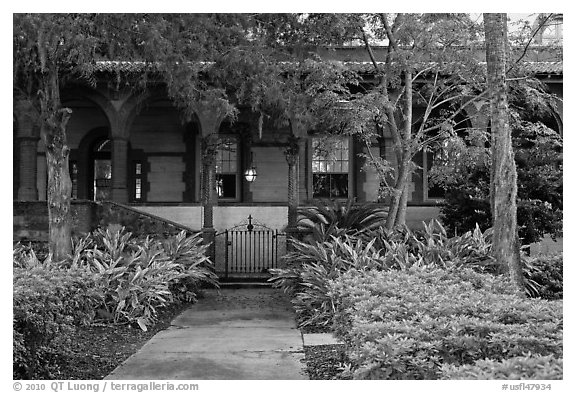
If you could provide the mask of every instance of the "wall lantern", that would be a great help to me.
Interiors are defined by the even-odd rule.
[[[251,161],[250,168],[249,168],[244,172],[244,176],[247,182],[253,182],[256,180],[257,174],[256,168],[253,164],[253,154],[251,154]]]
[[[244,176],[247,182],[254,182],[257,176],[256,168],[252,167],[245,171]]]

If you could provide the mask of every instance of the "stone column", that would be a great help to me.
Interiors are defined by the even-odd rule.
[[[297,224],[298,216],[299,195],[298,178],[299,156],[299,142],[298,138],[292,138],[285,152],[286,160],[288,164],[288,224],[286,230],[286,232],[288,239],[297,238],[298,234]],[[288,241],[288,250],[291,251],[291,243]]]
[[[17,141],[19,149],[19,177],[18,200],[25,201],[29,201],[38,200],[37,179],[37,148],[39,137],[20,137]]]
[[[208,255],[214,262],[215,254],[215,241],[216,231],[214,227],[214,221],[213,217],[214,207],[217,203],[216,186],[216,147],[217,137],[214,135],[209,135],[202,139],[202,173],[203,185],[202,189],[203,193],[202,197],[203,213],[203,225],[202,232],[203,242],[210,245],[208,249]]]
[[[214,224],[213,219],[213,208],[217,203],[215,171],[217,138],[215,135],[210,135],[202,139],[202,158],[203,178],[204,182],[203,189],[203,195],[202,200],[204,208],[204,228],[213,228]]]
[[[125,137],[113,136],[112,141],[111,163],[112,169],[112,201],[119,203],[127,203],[128,201],[128,141]]]
[[[218,133],[221,124],[227,113],[210,102],[198,102],[196,105],[196,113],[201,127],[202,145],[201,159],[202,175],[202,195],[203,217],[202,235],[204,244],[210,244],[206,255],[215,263],[215,239],[216,231],[214,227],[214,208],[218,203],[216,192],[216,184],[215,180],[216,172],[216,150],[218,142]]]

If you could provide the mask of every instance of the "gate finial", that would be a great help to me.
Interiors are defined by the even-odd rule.
[[[254,227],[252,224],[252,219],[253,219],[251,215],[251,213],[248,218],[249,224],[248,222],[247,229],[248,231],[252,231]]]

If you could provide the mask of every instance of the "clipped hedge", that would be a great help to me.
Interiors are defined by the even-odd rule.
[[[399,271],[349,271],[333,282],[330,293],[336,306],[335,333],[346,343],[354,379],[441,379],[443,365],[471,365],[480,360],[500,361],[529,354],[562,358],[562,303],[517,297],[505,279],[464,268],[450,271],[436,268],[415,268]]]
[[[442,370],[442,379],[459,380],[479,379],[486,380],[501,380],[505,379],[520,380],[559,380],[563,379],[563,360],[554,358],[551,354],[548,356],[534,356],[516,357],[500,361],[488,360],[478,360],[472,365],[455,366],[453,365],[445,365]]]
[[[93,275],[82,269],[69,269],[63,270],[47,266],[38,266],[30,269],[18,268],[13,269],[13,373],[15,379],[38,379],[51,377],[56,371],[53,366],[55,357],[66,355],[70,335],[76,326],[88,323],[94,316],[96,305],[101,302],[101,291]]]

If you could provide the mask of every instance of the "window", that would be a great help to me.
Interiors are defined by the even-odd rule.
[[[133,187],[133,198],[134,202],[143,202],[143,165],[141,161],[134,161],[133,165],[133,180],[134,178]]]
[[[349,198],[349,153],[350,147],[348,138],[336,137],[314,137],[312,141],[312,171],[313,193],[313,198]]]
[[[232,137],[221,137],[220,140],[216,155],[216,186],[217,194],[220,199],[237,199],[238,192],[237,188],[239,183],[238,178],[238,143],[236,138]]]
[[[78,163],[75,161],[70,161],[69,172],[70,170],[70,175],[72,186],[72,193],[71,198],[73,199],[77,199],[78,197]]]

